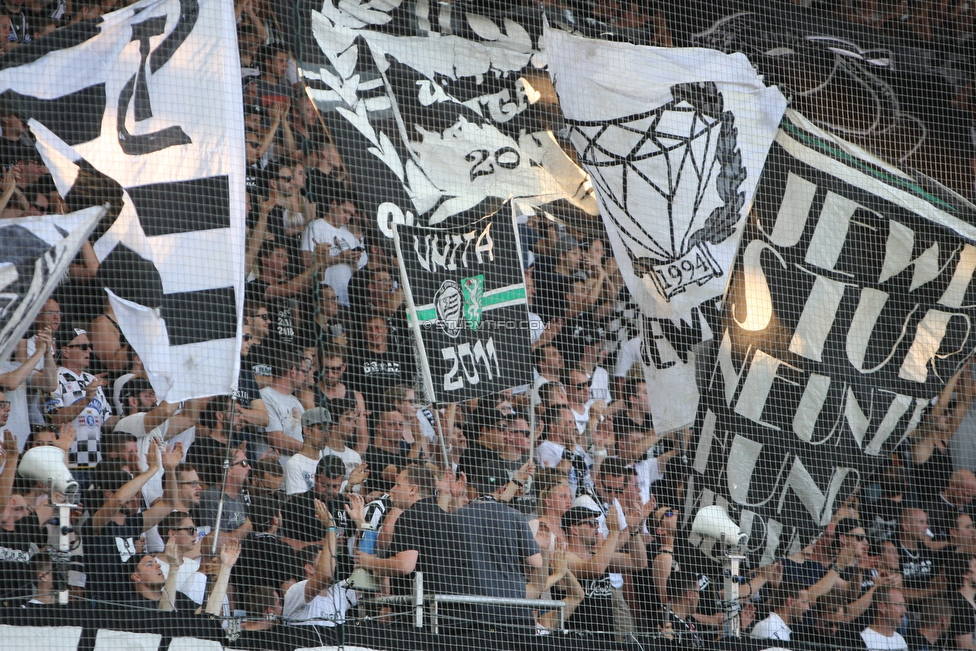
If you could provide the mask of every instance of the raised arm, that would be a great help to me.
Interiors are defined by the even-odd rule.
[[[178,479],[175,469],[182,460],[184,454],[182,443],[177,443],[171,451],[162,453],[162,465],[164,469],[164,492],[162,498],[155,501],[143,514],[144,530],[148,530],[159,523],[164,517],[171,513],[178,500]]]
[[[8,430],[2,430],[0,433],[2,440],[0,444],[0,455],[4,464],[3,470],[0,474],[0,512],[4,511],[11,498],[13,484],[15,479],[19,456],[18,445],[15,436]]]
[[[335,572],[334,563],[336,539],[336,526],[325,504],[316,499],[315,503],[316,516],[326,529],[326,534],[322,541],[322,550],[318,557],[313,577],[307,582],[304,592],[305,603],[310,603],[319,593],[331,584]]]
[[[240,544],[236,539],[222,545],[220,553],[221,566],[206,606],[205,613],[215,616],[218,615],[224,598],[226,594],[232,568],[237,561],[241,552]]]
[[[109,498],[105,502],[92,518],[92,526],[96,535],[100,532],[104,525],[117,515],[122,506],[139,493],[143,487],[156,473],[160,467],[160,453],[159,446],[155,441],[150,445],[147,455],[148,469],[141,473],[125,484]]]

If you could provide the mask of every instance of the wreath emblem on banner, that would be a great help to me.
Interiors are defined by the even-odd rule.
[[[435,294],[434,301],[435,308],[438,319],[437,324],[449,337],[456,338],[460,333],[462,318],[462,309],[464,300],[461,288],[455,280],[445,280]]]
[[[604,218],[612,223],[627,249],[635,273],[651,280],[661,296],[668,301],[692,285],[701,285],[724,274],[708,247],[728,240],[741,220],[745,194],[739,190],[747,175],[738,146],[734,114],[724,109],[724,98],[714,82],[672,85],[672,101],[646,112],[605,121],[568,121],[584,164],[599,192]],[[698,214],[715,205],[707,217]]]

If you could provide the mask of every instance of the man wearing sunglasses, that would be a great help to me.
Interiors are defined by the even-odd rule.
[[[188,512],[176,510],[164,517],[157,527],[160,536],[165,543],[172,541],[175,545],[183,562],[178,569],[179,574],[176,580],[176,586],[179,591],[193,576],[200,569],[201,561],[197,546],[198,540],[197,529]],[[170,565],[165,561],[163,554],[158,554],[156,559],[165,578],[169,577]]]
[[[59,425],[73,421],[77,435],[69,454],[69,466],[72,470],[81,469],[93,469],[100,460],[99,442],[103,431],[110,432],[120,418],[113,415],[110,403],[102,389],[107,384],[103,376],[94,376],[87,372],[92,352],[92,346],[86,330],[74,328],[65,335],[61,347],[61,364],[58,368],[58,387],[51,395],[44,409],[53,424]]]

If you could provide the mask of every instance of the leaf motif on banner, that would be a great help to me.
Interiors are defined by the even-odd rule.
[[[716,180],[716,189],[724,205],[713,210],[702,229],[693,234],[689,241],[691,247],[703,240],[716,244],[724,241],[733,234],[736,226],[740,219],[740,213],[745,200],[745,194],[738,191],[747,176],[747,172],[742,163],[742,157],[737,145],[737,130],[734,126],[734,116],[726,112],[721,118],[722,124],[717,145],[716,159],[720,167],[720,172]]]

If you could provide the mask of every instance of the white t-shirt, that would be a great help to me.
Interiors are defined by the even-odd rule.
[[[602,400],[609,404],[612,402],[612,396],[610,386],[609,374],[607,370],[600,366],[596,366],[590,380],[590,401],[598,400]]]
[[[562,460],[562,456],[565,446],[551,442],[547,440],[540,443],[537,448],[536,453],[537,459],[541,467],[553,468],[557,467]],[[570,470],[569,479],[569,483],[575,496],[581,479],[577,475],[575,468]],[[593,460],[585,451],[581,445],[576,445],[576,454],[584,458],[587,468],[592,468]],[[593,484],[588,477],[581,478],[586,486]]]
[[[271,387],[264,387],[259,393],[269,414],[269,423],[265,430],[266,432],[281,431],[284,435],[303,443],[304,442],[301,423],[301,417],[305,410],[300,401],[293,395],[282,394]],[[292,455],[281,454],[279,458],[283,469]]]
[[[0,427],[0,431],[5,429],[10,431],[17,439],[19,452],[23,452],[30,430],[27,395],[27,381],[14,390],[5,390],[4,394],[10,403],[10,410],[7,422],[4,426]],[[0,362],[0,374],[12,372],[20,368],[23,364],[13,361]]]
[[[632,367],[641,361],[641,339],[638,337],[634,337],[622,345],[618,351],[617,362],[614,373],[615,377],[627,377]]]
[[[333,627],[338,623],[344,623],[346,613],[349,607],[356,605],[356,593],[334,584],[323,594],[316,595],[310,603],[305,603],[304,593],[308,580],[304,580],[293,585],[286,593],[283,604],[282,616],[286,623],[293,625],[317,625]]]
[[[657,458],[649,458],[635,463],[634,467],[637,477],[638,487],[641,499],[645,503],[650,500],[652,484],[664,478],[660,470]]]
[[[767,618],[757,623],[754,627],[750,635],[754,638],[759,639],[773,639],[783,641],[790,641],[791,630],[777,613],[772,612]]]
[[[626,532],[628,528],[626,521],[626,516],[621,505],[617,499],[614,499],[612,505],[616,510],[618,521],[621,525],[622,531]],[[600,533],[606,538],[609,534],[609,530],[606,524],[606,519],[609,508],[605,505],[599,505],[605,514],[598,517],[598,523]],[[608,577],[612,588],[621,589],[624,587],[624,576],[620,573],[608,572]]]
[[[292,495],[306,492],[310,490],[314,487],[314,479],[316,470],[318,463],[318,459],[311,459],[301,454],[296,454],[289,459],[285,466],[284,471],[284,476],[283,487],[287,495]]]
[[[871,651],[907,651],[908,645],[902,636],[896,632],[890,637],[882,635],[870,627],[867,627],[859,634],[864,642],[867,649]]]
[[[342,450],[336,450],[326,447],[323,451],[323,456],[331,454],[338,457],[343,461],[345,472],[345,478],[348,479],[350,472],[362,463],[362,459],[358,452],[345,446]]]
[[[573,414],[577,430],[581,435],[585,433],[589,420],[589,411],[590,403],[588,402],[584,405],[582,413],[577,413],[571,406],[570,409]]]
[[[178,571],[177,584],[177,591],[185,592],[183,589],[184,585],[193,585],[193,575],[198,572],[201,564],[200,559],[188,559],[184,558],[183,562]],[[156,560],[159,564],[164,577],[168,578],[170,566],[160,556],[156,556]]]
[[[334,226],[323,219],[316,219],[306,227],[302,241],[301,250],[312,252],[317,244],[330,244],[329,256],[336,256],[344,251],[358,247],[362,249],[362,244],[345,226],[339,227]],[[344,263],[329,266],[322,274],[322,283],[330,286],[335,290],[339,304],[345,306],[349,306],[348,285],[354,269],[349,265]],[[363,250],[355,269],[360,269],[366,265],[368,260],[368,254]]]
[[[139,470],[144,471],[149,467],[146,458],[151,440],[155,439],[161,442],[165,442],[166,450],[171,452],[177,443],[182,443],[184,454],[183,461],[185,461],[186,455],[195,438],[195,427],[190,428],[171,438],[167,438],[169,423],[168,419],[148,433],[145,428],[145,418],[148,412],[141,412],[121,418],[114,428],[114,432],[126,432],[136,437],[139,457]],[[163,487],[162,483],[164,472],[161,466],[156,474],[146,482],[142,490],[146,505],[150,505],[163,495]]]

